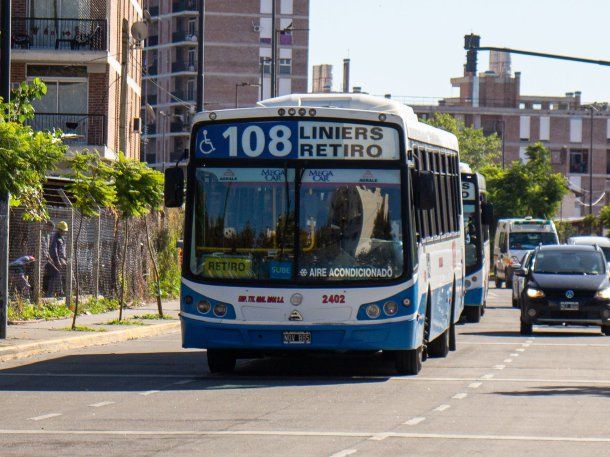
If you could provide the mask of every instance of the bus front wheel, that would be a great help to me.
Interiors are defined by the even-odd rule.
[[[450,329],[448,328],[442,333],[434,340],[428,343],[428,353],[431,357],[442,358],[446,357],[449,352],[449,337]]]
[[[481,310],[483,309],[479,306],[465,306],[465,311],[468,322],[474,323],[478,323],[480,321],[482,313]]]
[[[417,375],[421,371],[422,365],[422,347],[420,346],[419,348],[410,350],[401,350],[395,351],[395,364],[397,373],[401,375]]]
[[[230,373],[234,371],[236,363],[236,359],[235,355],[232,351],[220,349],[207,349],[207,358],[209,370],[212,373]]]

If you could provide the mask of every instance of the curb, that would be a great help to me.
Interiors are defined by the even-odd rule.
[[[8,361],[30,357],[38,354],[59,352],[72,349],[76,349],[99,345],[114,343],[158,335],[175,331],[180,329],[180,322],[155,324],[134,328],[125,329],[108,332],[46,340],[35,342],[15,345],[8,347],[0,347],[0,363]]]

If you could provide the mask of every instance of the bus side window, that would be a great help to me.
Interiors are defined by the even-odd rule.
[[[436,208],[427,211],[428,215],[429,226],[429,230],[428,235],[431,236],[436,236],[438,233],[437,219]],[[426,160],[424,170],[434,172],[434,167],[432,159],[432,153],[428,150],[424,150],[424,156]]]
[[[501,231],[499,241],[499,245],[500,253],[504,254],[505,253],[507,252],[506,235],[506,233]]]

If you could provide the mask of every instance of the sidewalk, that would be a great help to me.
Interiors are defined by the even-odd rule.
[[[48,321],[39,320],[17,325],[9,325],[7,333],[8,337],[4,340],[0,340],[0,362],[27,357],[43,353],[55,352],[123,341],[179,331],[180,325],[178,318],[179,306],[179,300],[172,300],[163,303],[164,314],[173,319],[155,320],[144,319],[140,321],[144,325],[104,325],[108,322],[118,318],[119,310],[93,315],[82,315],[77,318],[77,325],[100,330],[95,332],[85,331],[70,331],[71,318]],[[136,315],[153,314],[157,313],[156,301],[133,309],[124,309],[123,318],[128,319]]]

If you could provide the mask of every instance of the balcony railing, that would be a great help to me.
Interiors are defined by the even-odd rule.
[[[158,35],[152,35],[147,38],[146,46],[157,46],[159,42],[159,38]]]
[[[186,11],[198,11],[198,0],[181,0],[172,3],[172,12],[176,13]]]
[[[190,63],[178,62],[174,62],[176,63],[172,63],[172,73],[183,72],[195,72],[197,67],[197,63],[188,64]]]
[[[107,49],[107,23],[105,19],[70,19],[19,17],[12,17],[12,35],[11,40],[13,49],[46,49],[67,50],[90,50],[95,51]]]
[[[172,95],[181,100],[187,102],[193,102],[195,99],[195,95],[194,90],[188,91],[190,90],[185,90],[180,89],[172,91]],[[171,102],[175,101],[173,98]]]
[[[172,41],[173,43],[182,42],[192,42],[194,46],[195,45],[197,44],[197,35],[182,31],[178,31],[180,32],[174,32],[172,35]]]
[[[148,9],[152,17],[157,17],[159,14],[159,6],[153,6]]]
[[[172,122],[170,125],[170,132],[175,133],[188,132],[190,127],[182,122]]]
[[[64,135],[64,140],[67,145],[90,145],[101,146],[106,145],[106,117],[103,115],[67,113],[36,113],[33,119],[27,122],[34,130],[41,131],[61,130]]]

